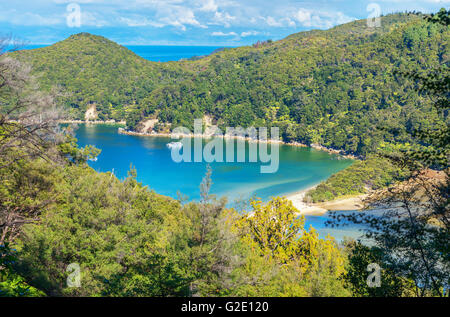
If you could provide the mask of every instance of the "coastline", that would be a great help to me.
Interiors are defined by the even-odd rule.
[[[292,202],[294,207],[298,209],[299,211],[298,215],[319,216],[325,215],[329,211],[333,211],[337,210],[341,211],[350,210],[357,210],[362,208],[362,200],[368,195],[361,195],[345,198],[341,198],[326,202],[316,203],[305,203],[303,200],[307,192],[317,187],[319,184],[291,193],[282,195]],[[231,135],[195,134],[192,133],[188,134],[178,134],[179,137],[186,137],[208,139],[215,137],[221,137],[225,139],[236,139],[251,142],[277,143],[290,146],[304,147],[308,147],[333,154],[338,155],[342,158],[347,159],[360,160],[360,158],[353,155],[343,154],[341,151],[327,148],[317,144],[311,144],[310,146],[297,142],[289,142],[270,140],[257,140],[247,137]],[[172,137],[172,133],[147,133],[128,131],[121,127],[118,127],[118,133],[120,134],[149,137]],[[113,120],[105,121],[64,120],[59,123],[90,124],[109,124],[126,125],[124,121],[117,122]]]
[[[353,197],[343,198],[321,203],[305,203],[303,200],[307,192],[317,187],[317,184],[313,186],[294,193],[282,195],[292,202],[293,206],[299,210],[298,215],[320,216],[325,215],[328,211],[341,210],[339,211],[350,210],[357,210],[362,208],[362,201],[366,195],[360,195]],[[208,139],[214,137],[220,137],[226,139],[237,139],[252,142],[277,143],[290,146],[305,147],[309,147],[320,151],[324,151],[328,153],[338,155],[342,158],[347,159],[360,160],[360,158],[353,155],[343,154],[341,151],[327,148],[317,144],[311,144],[310,146],[297,142],[287,142],[271,140],[257,140],[247,137],[231,135],[196,134],[191,133],[189,134],[178,134],[177,137],[184,137]],[[117,133],[122,134],[149,137],[172,137],[172,133],[158,133],[154,132],[150,133],[128,131],[122,128],[119,128]]]
[[[257,140],[247,137],[232,135],[223,135],[195,134],[192,133],[188,134],[178,134],[178,136],[183,137],[199,138],[208,139],[214,137],[221,137],[227,139],[237,139],[246,141],[250,142],[267,143],[277,143],[290,146],[303,147],[308,148],[313,148],[313,149],[327,152],[331,154],[340,155],[338,156],[344,159],[360,160],[361,158],[351,154],[346,154],[339,150],[327,148],[323,146],[316,144],[307,145],[296,141],[292,142],[288,142],[272,140]],[[122,128],[118,128],[118,133],[121,134],[138,136],[151,137],[172,137],[172,133],[157,133],[155,132],[149,133],[130,131],[126,130]]]
[[[299,210],[299,211],[298,215],[302,215],[319,216],[326,214],[328,210],[323,208],[317,207],[312,204],[305,203],[303,200],[307,192],[317,187],[317,185],[313,186],[299,191],[291,194],[285,195],[286,198],[291,201],[294,207]]]
[[[299,191],[291,194],[285,195],[286,198],[292,202],[293,206],[299,210],[298,215],[319,216],[325,215],[329,211],[347,211],[358,210],[363,207],[363,201],[367,194],[358,195],[344,198],[340,198],[330,201],[318,203],[307,203],[303,201],[304,198],[307,192],[317,187],[317,185]]]
[[[120,121],[118,122],[114,120],[101,121],[97,120],[93,121],[87,120],[61,120],[57,122],[63,124],[96,124],[115,125],[126,125],[126,122],[124,121]]]

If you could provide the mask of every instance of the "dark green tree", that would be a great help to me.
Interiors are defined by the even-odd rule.
[[[341,225],[343,220],[366,226],[365,234],[375,245],[371,252],[376,250],[379,264],[385,269],[401,278],[413,281],[415,286],[415,296],[448,296],[450,283],[450,247],[448,241],[450,235],[449,180],[448,159],[450,155],[449,128],[447,123],[426,129],[420,129],[413,131],[421,142],[414,146],[400,145],[383,150],[380,154],[402,169],[407,170],[409,175],[406,179],[383,190],[373,193],[366,202],[368,207],[381,212],[377,213],[370,211],[345,215],[334,214],[330,225]],[[417,82],[421,92],[427,95],[434,103],[435,108],[446,123],[449,108],[450,74],[447,62],[441,63],[440,68],[424,73],[398,71],[398,73]],[[430,24],[439,23],[448,27],[448,11],[443,9],[438,14],[426,17]],[[364,293],[364,287],[360,290],[358,284],[352,284],[357,293]]]

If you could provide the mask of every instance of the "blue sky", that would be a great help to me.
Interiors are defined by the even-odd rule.
[[[318,28],[324,29],[357,19],[367,18],[371,12],[367,10],[369,4],[376,3],[383,14],[408,10],[427,12],[435,12],[442,7],[449,8],[450,0],[376,0],[367,1],[331,0],[302,1],[298,0],[77,0],[0,0],[0,33],[10,34],[31,44],[49,44],[62,40],[75,33],[86,32],[102,35],[123,45],[193,45],[234,46],[250,44],[260,40],[270,39],[277,40],[296,32]],[[81,18],[81,26],[77,24],[77,16]],[[79,8],[81,14],[76,16]]]

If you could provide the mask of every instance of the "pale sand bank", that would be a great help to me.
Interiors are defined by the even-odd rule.
[[[363,201],[367,196],[368,195],[358,195],[360,196],[348,197],[350,198],[337,199],[332,201],[314,204],[317,206],[329,210],[338,210],[342,211],[357,210],[364,208]]]
[[[361,195],[347,198],[339,199],[327,202],[319,203],[305,203],[303,200],[305,196],[308,191],[315,188],[317,186],[314,186],[307,189],[286,196],[300,212],[299,215],[311,215],[318,216],[326,214],[329,211],[339,210],[340,211],[353,210],[357,210],[363,208],[363,199],[368,195]]]

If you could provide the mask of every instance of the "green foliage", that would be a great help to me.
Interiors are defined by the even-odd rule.
[[[371,154],[365,161],[357,161],[347,168],[333,175],[325,181],[319,184],[316,188],[309,191],[306,196],[306,200],[310,200],[314,202],[320,202],[333,200],[344,196],[351,195],[365,194],[370,190],[375,190],[383,188],[397,180],[401,179],[407,175],[401,168],[393,164],[388,160]]]
[[[252,202],[253,211],[244,215],[236,222],[236,226],[240,233],[241,241],[244,254],[244,264],[236,269],[233,275],[238,281],[231,291],[231,295],[242,296],[347,296],[348,292],[344,288],[340,277],[344,272],[345,256],[332,238],[320,239],[316,231],[312,227],[307,230],[304,226],[305,218],[297,215],[298,211],[293,207],[291,202],[283,198],[275,198],[266,204],[256,201]]]
[[[69,134],[65,134],[65,141],[57,146],[61,154],[63,155],[73,163],[76,164],[80,164],[85,163],[89,160],[95,160],[101,152],[101,150],[96,148],[92,145],[88,145],[83,148],[79,148],[77,144],[77,139]]]
[[[55,199],[42,207],[42,215],[31,224],[25,225],[20,235],[14,241],[18,257],[13,266],[14,279],[8,278],[8,285],[25,281],[52,296],[164,296],[219,295],[227,289],[228,274],[233,264],[235,237],[228,228],[232,225],[225,220],[231,215],[224,209],[225,201],[218,201],[208,194],[210,179],[208,173],[204,183],[201,203],[190,203],[184,206],[173,199],[156,194],[136,181],[136,170],[131,168],[127,179],[120,181],[110,173],[98,173],[82,163],[60,166],[51,166],[42,161],[34,163],[42,168],[41,173],[46,175],[48,188],[41,193]],[[65,284],[69,274],[66,270],[71,263],[77,263],[81,269],[81,287],[69,287]],[[22,206],[22,201],[11,201],[12,206]]]
[[[286,263],[301,254],[309,254],[313,252],[310,248],[315,244],[310,241],[314,238],[314,232],[310,233],[305,230],[304,226],[305,220],[304,216],[296,217],[297,211],[290,201],[283,198],[275,198],[265,205],[260,201],[252,201],[252,212],[248,215],[243,216],[239,226],[244,230],[244,238],[249,244],[256,243],[264,255],[270,256],[282,263]]]
[[[293,217],[297,211],[288,202],[277,199],[264,206],[260,203],[254,203],[256,213],[261,213],[254,221],[273,224],[264,228],[264,235],[282,236],[287,229],[287,239],[276,248],[269,249],[276,241],[270,238],[260,240],[269,241],[269,245],[259,244],[254,235],[258,227],[244,225],[249,218],[241,217],[233,210],[224,209],[225,201],[216,199],[208,193],[211,183],[211,176],[209,171],[202,184],[202,202],[182,205],[177,201],[153,193],[136,181],[136,172],[132,168],[128,178],[121,182],[109,173],[97,173],[83,164],[51,167],[49,191],[57,198],[47,206],[39,221],[26,225],[14,245],[17,250],[17,258],[11,268],[14,273],[1,285],[7,295],[25,294],[23,290],[31,285],[51,296],[229,296],[341,296],[348,295],[340,279],[344,270],[345,256],[332,239],[321,240],[312,228],[307,232],[303,227],[305,219]],[[81,270],[81,287],[69,287],[65,284],[69,274],[66,270],[70,263],[79,263]],[[283,218],[283,223],[267,222],[274,214]],[[45,294],[32,288],[26,294],[36,296]]]
[[[25,227],[23,237],[17,243],[20,260],[16,269],[34,285],[52,295],[67,295],[98,296],[103,294],[116,295],[118,290],[125,296],[150,295],[157,296],[183,294],[183,287],[168,287],[178,279],[182,279],[182,272],[174,262],[176,258],[169,256],[168,245],[179,223],[179,204],[175,201],[151,192],[136,182],[134,178],[128,178],[122,183],[111,174],[99,174],[86,166],[74,166],[59,170],[53,184],[58,197],[57,203],[48,207],[39,224]],[[78,288],[67,288],[65,268],[72,263],[78,263],[81,268],[82,287]]]
[[[34,74],[39,76],[41,87],[49,91],[54,87],[62,91],[66,94],[60,99],[70,111],[72,119],[84,119],[84,114],[89,107],[95,106],[100,120],[110,119],[123,120],[128,110],[141,102],[147,94],[158,85],[175,81],[175,76],[183,78],[170,64],[153,63],[143,59],[127,49],[100,36],[96,36],[86,33],[80,33],[54,45],[34,50],[25,50],[18,53],[8,54],[32,65]]]
[[[275,198],[266,204],[254,200],[251,214],[241,214],[225,208],[226,202],[209,194],[212,182],[209,169],[201,185],[201,201],[186,204],[157,194],[138,182],[136,170],[131,167],[127,178],[121,181],[110,173],[97,173],[85,163],[97,156],[100,150],[90,147],[79,149],[69,132],[57,147],[39,149],[57,152],[57,160],[23,156],[21,146],[2,154],[0,176],[0,296],[292,296],[381,296],[442,295],[448,283],[448,178],[430,188],[413,183],[375,201],[379,204],[399,206],[403,213],[394,210],[380,218],[357,213],[346,217],[358,224],[370,224],[366,237],[374,238],[375,247],[350,242],[343,251],[332,238],[320,239],[313,228],[305,229],[305,220],[287,199]],[[443,63],[446,70],[448,31],[443,25],[427,24],[416,17],[391,15],[383,18],[382,27],[375,30],[364,28],[365,21],[356,21],[330,30],[299,33],[277,42],[267,41],[251,47],[224,50],[199,60],[160,64],[148,62],[104,38],[85,34],[76,35],[51,47],[13,54],[32,64],[41,77],[44,88],[49,89],[56,82],[72,94],[64,99],[75,117],[80,118],[88,107],[95,104],[101,119],[129,117],[129,127],[135,127],[143,117],[154,115],[163,122],[191,127],[192,119],[205,113],[212,114],[220,125],[250,125],[256,123],[280,126],[285,140],[318,143],[356,153],[368,153],[381,146],[392,153],[405,148],[421,166],[446,168],[442,161],[448,149],[448,130],[444,116],[446,92],[440,76],[396,78],[392,70],[419,69]],[[372,155],[321,184],[309,195],[316,201],[378,189],[406,176],[401,165]],[[367,288],[367,263],[380,263],[383,268],[381,288]],[[441,92],[437,106],[413,89],[418,81],[424,81]],[[73,262],[81,267],[81,287],[67,287],[68,267]],[[424,131],[420,144],[409,145],[412,133],[419,130]],[[8,142],[13,135],[0,134],[1,140]],[[433,19],[445,19],[449,14],[440,13]]]
[[[27,284],[24,278],[16,274],[11,274],[2,278],[0,281],[0,297],[40,297],[45,296],[45,293]]]
[[[13,269],[13,265],[17,259],[16,253],[13,249],[12,251],[7,243],[6,245],[0,245],[0,297],[33,297],[46,296],[43,292],[27,284],[23,277],[16,274]]]
[[[344,275],[344,279],[346,287],[351,290],[353,296],[362,297],[391,297],[414,296],[414,283],[396,275],[389,269],[381,268],[380,277],[380,287],[369,287],[367,281],[368,276],[370,272],[366,271],[369,264],[374,263],[381,266],[383,262],[382,253],[378,248],[366,246],[359,242],[351,241],[346,241],[346,250],[349,255],[346,274]]]
[[[426,20],[429,22],[435,23],[439,23],[443,25],[448,26],[450,25],[450,10],[443,8],[442,8],[435,14],[433,14],[425,16]]]
[[[421,142],[413,146],[406,146],[402,144],[396,144],[383,148],[381,154],[393,165],[409,173],[403,181],[371,195],[367,200],[369,207],[380,208],[380,213],[354,213],[350,215],[342,215],[332,214],[331,225],[346,223],[363,224],[365,237],[370,239],[373,246],[369,248],[358,244],[354,245],[349,259],[350,267],[346,280],[357,296],[448,296],[450,269],[450,253],[448,240],[450,227],[449,218],[449,170],[448,166],[449,150],[449,124],[440,124],[432,127],[426,126],[418,128],[415,133]],[[414,71],[398,72],[403,76],[417,81],[420,92],[429,97],[435,109],[443,119],[447,119],[449,107],[449,68],[444,62],[438,69],[432,69],[425,73]],[[361,273],[367,263],[372,261],[378,263],[386,272],[380,289],[368,289],[361,278]],[[448,25],[448,12],[442,9],[437,15],[426,18],[431,23],[427,26],[430,30],[438,24]]]

